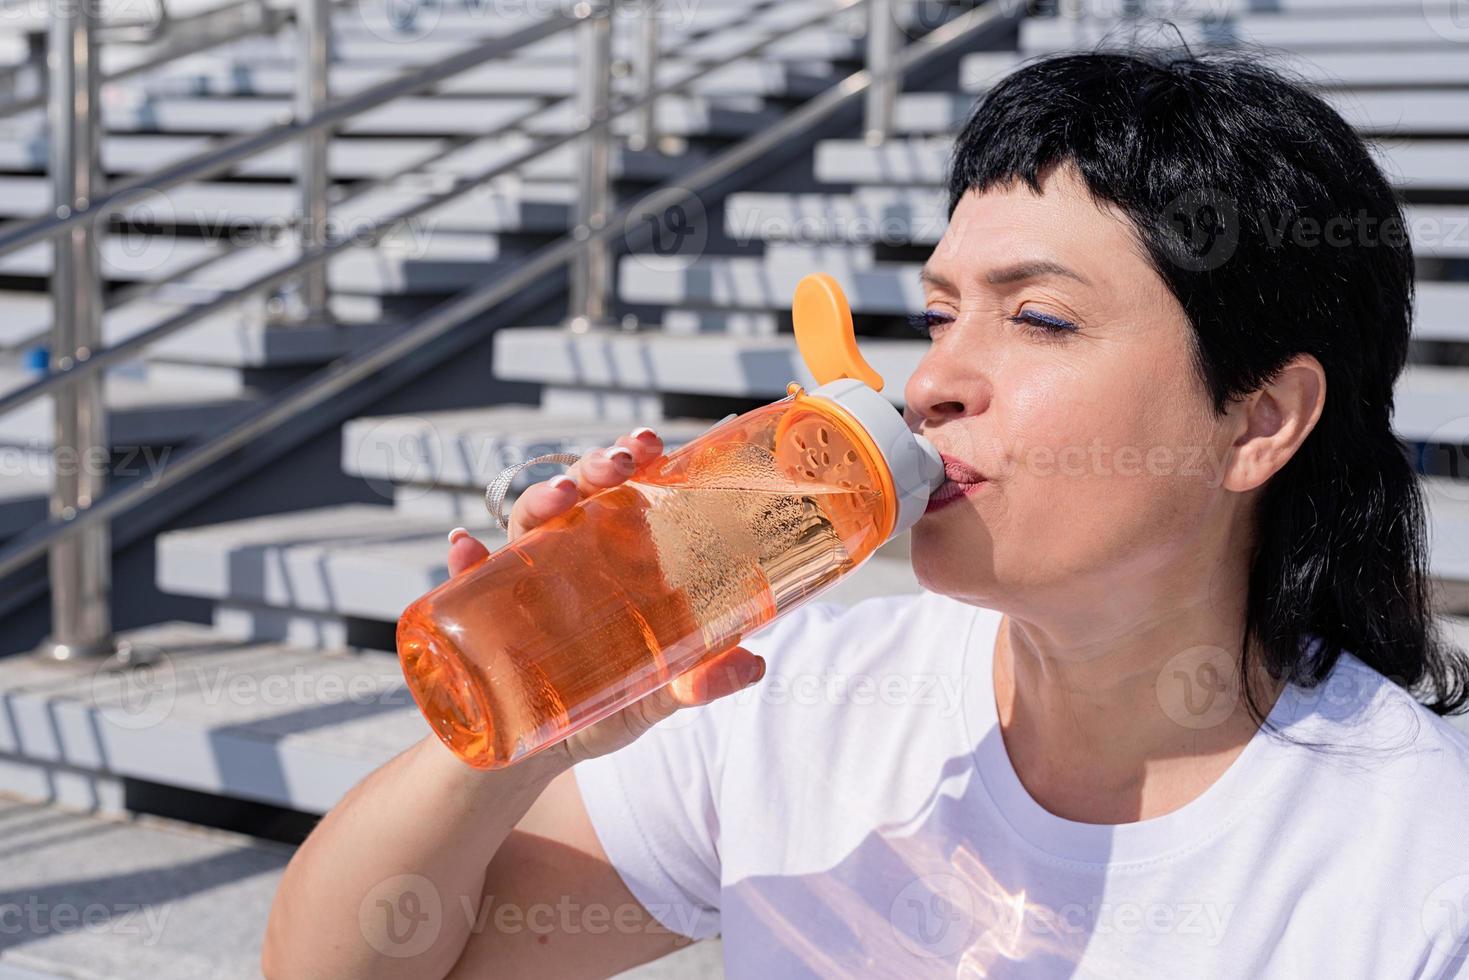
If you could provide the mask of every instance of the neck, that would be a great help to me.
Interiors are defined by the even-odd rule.
[[[1217,578],[1199,601],[1179,603],[1177,594],[1167,598],[1166,613],[1134,608],[1119,616],[1117,600],[1071,607],[1066,622],[1051,623],[1006,616],[999,631],[993,664],[997,711],[1007,750],[1022,784],[1039,804],[1059,816],[1087,823],[1123,823],[1158,816],[1181,807],[1207,789],[1231,764],[1258,729],[1241,692],[1239,669],[1243,645],[1244,589],[1230,590],[1240,601],[1221,604]],[[1281,687],[1257,667],[1249,680],[1262,711],[1268,711]],[[1085,620],[1076,613],[1089,605],[1098,615]]]

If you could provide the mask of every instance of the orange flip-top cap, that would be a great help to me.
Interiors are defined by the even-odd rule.
[[[867,363],[858,350],[850,308],[836,280],[827,273],[813,273],[802,278],[797,285],[792,306],[792,316],[797,346],[807,367],[818,385],[844,378],[855,379],[880,392],[884,383],[882,377]]]

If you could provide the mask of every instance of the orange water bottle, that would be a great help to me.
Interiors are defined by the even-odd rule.
[[[882,543],[913,526],[945,474],[933,444],[910,431],[898,411],[878,393],[884,383],[857,351],[849,307],[833,278],[817,273],[799,282],[792,311],[797,343],[818,387],[809,392],[793,381],[786,398],[717,424],[680,448],[644,465],[623,484],[593,494],[417,600],[398,621],[397,646],[408,686],[434,731],[461,759],[478,768],[500,768],[549,746],[628,705],[812,598],[863,563]]]

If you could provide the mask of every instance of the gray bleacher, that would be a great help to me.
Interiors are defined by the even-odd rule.
[[[467,395],[450,408],[407,409],[348,420],[327,464],[373,492],[275,513],[267,506],[158,535],[154,586],[208,609],[209,623],[165,622],[126,631],[129,642],[162,655],[149,698],[137,704],[121,679],[87,664],[12,660],[0,675],[0,791],[39,803],[0,803],[0,819],[31,828],[0,861],[0,899],[38,889],[171,909],[161,945],[143,951],[136,936],[55,932],[12,944],[0,936],[0,976],[253,976],[260,927],[287,852],[255,840],[170,823],[117,821],[133,781],[321,814],[361,777],[426,733],[384,639],[404,606],[445,578],[445,531],[462,523],[494,546],[502,540],[483,508],[483,486],[503,465],[536,453],[586,450],[646,422],[678,446],[735,406],[781,397],[789,380],[810,381],[782,322],[797,280],[815,270],[835,274],[865,325],[922,307],[912,248],[931,246],[943,232],[944,155],[974,98],[1026,57],[1134,36],[1133,25],[1110,17],[1025,19],[1007,49],[969,52],[944,81],[900,95],[897,135],[871,146],[852,125],[722,201],[709,253],[696,258],[628,254],[617,263],[617,300],[637,317],[637,330],[570,333],[552,312],[493,333],[493,381],[533,385],[535,404],[492,403]],[[1410,368],[1399,392],[1396,427],[1408,442],[1469,442],[1469,370],[1460,357],[1469,331],[1469,47],[1430,15],[1437,0],[1233,0],[1212,6],[1227,18],[1179,24],[1199,48],[1248,41],[1319,88],[1358,126],[1411,202],[1415,246],[1425,258],[1415,333],[1428,353]],[[108,376],[113,445],[180,447],[309,370],[361,349],[446,297],[505,271],[569,230],[578,162],[570,146],[423,218],[432,234],[341,255],[329,265],[335,326],[268,327],[245,312],[220,312]],[[785,35],[761,57],[732,64],[657,106],[666,146],[613,150],[612,173],[624,196],[685,174],[861,66],[861,20],[846,13],[822,30],[787,31],[826,0],[721,0],[692,5],[689,21],[670,26],[660,76],[672,80],[756,37]],[[330,143],[334,184],[401,173],[400,179],[335,207],[338,219],[366,223],[523,149],[533,136],[569,130],[575,51],[563,34],[352,122]],[[110,345],[295,258],[290,242],[219,243],[197,234],[226,219],[261,229],[295,206],[296,150],[289,145],[123,213],[153,228],[141,244],[104,237],[104,270],[118,297],[103,325]],[[126,80],[108,94],[103,162],[112,176],[145,173],[188,156],[218,137],[275,124],[289,109],[296,51],[287,28],[270,37],[248,37]],[[433,18],[402,29],[373,9],[338,8],[333,90],[345,95],[524,24],[448,2]],[[45,339],[51,315],[43,294],[51,251],[38,247],[0,259],[0,393],[26,383],[19,356]],[[1456,637],[1469,641],[1469,484],[1440,475],[1427,480],[1433,524],[1432,563]],[[32,218],[47,209],[43,119],[31,112],[0,121],[0,218]],[[841,602],[918,588],[899,539],[823,598]],[[45,511],[45,472],[0,487],[0,539],[34,524]],[[923,348],[920,340],[870,336],[861,345],[896,400]],[[0,421],[0,446],[45,450],[51,432],[41,401]],[[645,975],[709,975],[718,956],[704,943]],[[305,678],[306,701],[220,696]],[[142,56],[124,46],[105,51],[114,66]],[[67,869],[85,853],[106,857],[84,873]],[[632,37],[618,34],[617,53],[634,56]],[[168,280],[161,294],[129,292]]]

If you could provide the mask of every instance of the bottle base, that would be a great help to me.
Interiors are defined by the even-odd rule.
[[[397,632],[397,645],[400,662],[411,694],[436,735],[460,758],[475,768],[493,768],[493,723],[486,698],[475,679],[465,667],[460,653],[451,641],[418,621],[410,609],[400,620]]]

